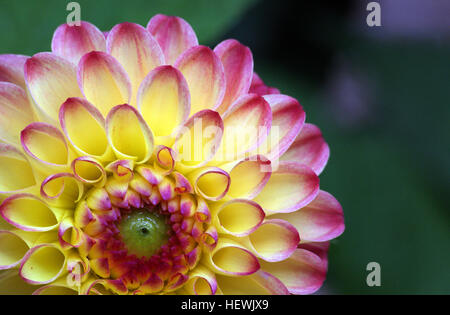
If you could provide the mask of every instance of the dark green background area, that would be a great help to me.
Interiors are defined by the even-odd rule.
[[[450,116],[450,38],[441,37],[433,38],[398,37],[383,39],[384,27],[372,31],[381,33],[381,37],[369,36],[364,15],[354,27],[349,27],[351,1],[333,2],[317,1],[199,0],[174,1],[170,0],[102,0],[88,1],[80,1],[82,19],[93,23],[103,30],[107,30],[117,23],[128,21],[146,25],[150,17],[157,13],[181,16],[193,26],[201,43],[212,46],[228,37],[233,37],[252,48],[255,60],[255,69],[267,83],[298,99],[307,112],[307,121],[319,125],[331,148],[331,158],[321,177],[321,188],[333,194],[343,205],[346,223],[346,232],[331,243],[329,273],[324,286],[319,293],[362,294],[442,293],[450,294]],[[31,55],[41,51],[48,51],[54,29],[66,21],[66,6],[69,1],[53,0],[38,1],[0,0],[0,53],[15,53]],[[341,118],[354,114],[348,109],[340,108],[338,103],[329,93],[330,82],[339,60],[344,60],[367,80],[366,87],[371,93],[366,103],[368,112],[352,122]],[[367,264],[374,261],[381,265],[381,287],[366,286]],[[366,1],[354,1],[361,4],[364,12]]]

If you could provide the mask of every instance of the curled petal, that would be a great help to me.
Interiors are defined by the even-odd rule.
[[[58,278],[63,273],[66,262],[66,257],[62,250],[57,246],[53,244],[41,244],[30,249],[24,257],[19,270],[20,276],[27,282],[33,284],[47,284],[52,282]]]
[[[217,283],[214,272],[202,265],[198,265],[190,274],[190,278],[184,287],[188,294],[201,295],[214,295],[217,290]]]
[[[197,170],[188,175],[194,183],[194,188],[196,192],[206,199],[216,201],[222,199],[227,193],[230,186],[230,178],[229,174],[225,171],[219,168],[215,167],[206,167]]]
[[[27,56],[12,54],[0,54],[0,82],[7,82],[12,83],[19,86],[24,89],[26,89],[26,86],[24,78],[24,65],[26,61],[29,57]]]
[[[82,95],[77,83],[76,70],[75,65],[61,57],[51,53],[44,52],[35,55],[27,60],[24,67],[26,83],[33,99],[40,111],[53,121],[57,121],[59,109],[62,103],[69,97],[81,97]]]
[[[165,146],[160,145],[156,147],[155,154],[155,160],[154,165],[156,169],[160,172],[162,176],[165,176],[171,174],[175,167],[176,156],[176,152],[170,148]]]
[[[174,66],[180,70],[187,82],[191,98],[191,113],[193,114],[205,109],[216,109],[222,102],[225,92],[225,78],[223,66],[220,60],[214,52],[209,48],[205,46],[195,46],[183,53],[176,61]]]
[[[205,254],[204,263],[215,271],[216,273],[226,275],[235,275],[243,276],[252,274],[256,272],[260,269],[260,265],[258,259],[247,249],[245,247],[234,241],[221,237],[219,240],[217,245],[214,250],[210,253]]]
[[[218,44],[214,49],[214,51],[221,60],[224,67],[226,82],[226,92],[222,103],[218,109],[218,112],[224,113],[227,109],[238,97],[247,93],[251,85],[253,72],[253,58],[250,49],[233,39],[228,39]]]
[[[84,94],[87,100],[94,104],[100,111],[103,115],[107,115],[111,108],[119,104],[129,103],[132,94],[131,85],[129,78],[126,72],[117,60],[110,55],[102,52],[95,51],[84,55],[78,65],[77,77],[78,83]]]
[[[266,156],[273,161],[273,160],[278,158],[285,152],[286,152],[297,136],[304,125],[305,117],[305,113],[301,105],[294,98],[284,95],[279,94],[273,95],[265,95],[264,98],[270,105],[272,110],[272,126],[269,134],[264,142],[258,147],[257,152]]]
[[[133,99],[131,100],[131,104],[136,105],[135,100],[139,86],[142,81],[150,71],[164,63],[164,56],[162,51],[156,40],[150,34],[145,28],[137,24],[126,22],[114,26],[108,35],[107,42],[107,52],[117,59],[127,72],[132,86]]]
[[[183,175],[177,172],[174,172],[171,174],[174,179],[175,183],[175,191],[180,194],[185,193],[191,193],[193,192],[193,188],[188,179]]]
[[[87,156],[83,156],[77,158],[73,160],[71,165],[73,173],[76,179],[77,179],[83,183],[87,184],[91,184],[101,186],[105,185],[106,179],[106,172],[100,162],[91,157]]]
[[[302,241],[319,242],[327,241],[337,237],[342,234],[345,228],[342,208],[338,201],[330,194],[324,191],[319,191],[318,195],[311,203],[295,212],[282,214],[275,214],[272,218],[279,218],[290,222],[296,227],[300,234]]]
[[[14,144],[20,143],[20,131],[34,120],[34,115],[26,94],[24,90],[18,86],[14,84],[6,82],[0,82],[0,140]]]
[[[193,116],[182,126],[178,129],[175,142],[173,148],[177,153],[178,159],[185,167],[195,168],[203,166],[211,160],[215,154],[221,142],[223,131],[223,122],[220,116],[217,112],[210,110],[204,110],[197,113]]]
[[[50,207],[44,202],[34,195],[26,194],[16,194],[4,200],[0,207],[0,215],[10,224],[22,230],[27,231],[43,232],[52,230],[56,228],[61,218],[62,213],[56,209]]]
[[[29,249],[28,244],[21,238],[19,234],[14,233],[14,231],[4,231],[0,230],[0,249],[1,247],[0,256],[0,270],[13,268],[14,267],[21,263],[22,259]]]
[[[305,124],[295,140],[286,152],[281,156],[280,160],[285,161],[295,161],[309,166],[318,174],[320,174],[324,168],[328,160],[330,152],[329,147],[325,141],[319,128],[312,124]]]
[[[190,111],[190,96],[187,83],[180,71],[173,67],[168,65],[157,67],[148,74],[140,85],[137,97],[137,105],[140,112],[146,121],[155,133],[155,136],[169,136],[177,126],[183,123],[189,115]]]
[[[223,115],[224,129],[224,136],[219,150],[216,156],[216,160],[229,161],[233,161],[241,158],[244,153],[254,150],[266,139],[271,129],[272,119],[272,114],[270,106],[262,97],[255,94],[246,94],[237,99]]]
[[[102,279],[98,279],[89,283],[89,281],[86,287],[86,294],[108,294],[108,290],[110,290],[115,293],[118,294],[127,294],[128,290],[121,280],[117,279],[118,280]]]
[[[46,170],[66,170],[69,162],[69,156],[68,147],[64,136],[59,129],[46,123],[34,122],[21,131],[21,140],[22,146],[25,152],[36,164],[39,169]]]
[[[158,42],[164,54],[166,63],[169,64],[173,64],[179,55],[189,48],[198,45],[198,41],[195,33],[191,26],[183,19],[179,17],[162,15],[163,14],[156,14],[149,22],[147,26],[148,31],[151,33]]]
[[[245,236],[255,231],[262,223],[265,217],[265,214],[262,208],[256,203],[250,200],[242,199],[235,199],[220,205],[216,213],[217,222],[220,227],[219,232],[230,234],[236,236]]]
[[[26,191],[32,189],[36,184],[36,182],[32,167],[24,155],[16,148],[7,144],[0,143],[0,196],[7,196],[12,194]]]
[[[99,110],[85,99],[79,98],[70,98],[60,107],[59,119],[62,129],[73,148],[81,155],[88,155],[103,160],[108,160],[112,158],[112,154],[109,147],[105,129],[105,120]]]
[[[255,231],[248,236],[249,245],[258,257],[271,262],[281,261],[289,257],[296,249],[300,241],[299,233],[297,231],[295,227],[286,221],[278,219],[270,219],[261,224]]]
[[[49,176],[42,182],[40,190],[41,195],[49,204],[60,207],[68,208],[72,208],[82,197],[84,193],[84,187],[82,183],[77,180],[73,174],[69,173],[58,173]]]
[[[269,273],[260,270],[252,275],[237,278],[220,275],[217,276],[218,285],[223,294],[228,295],[248,295],[250,291],[254,295],[288,295],[289,292],[285,285],[278,279]]]
[[[93,51],[105,51],[106,45],[105,38],[100,30],[92,24],[84,21],[81,21],[79,26],[75,25],[61,24],[54,33],[51,46],[52,48],[52,52],[76,64],[77,64],[82,56],[87,53]]]
[[[244,198],[251,199],[258,195],[269,180],[272,172],[271,161],[262,156],[252,156],[243,160],[220,166],[229,173],[231,179],[231,183],[228,196],[232,198]]]
[[[60,224],[58,230],[58,238],[60,246],[64,249],[67,249],[72,247],[76,248],[80,246],[83,241],[82,234],[83,233],[81,230],[74,226],[74,222],[72,217],[68,216],[63,219]]]
[[[293,254],[287,259],[283,261],[271,263],[269,262],[261,262],[261,266],[262,270],[267,272],[280,279],[292,294],[309,294],[313,293],[319,289],[325,279],[327,269],[324,265],[321,258],[312,252],[301,248],[295,250]]]
[[[55,283],[49,284],[41,287],[32,293],[32,295],[78,295],[79,291],[77,289],[69,287],[69,286],[62,281],[61,282],[57,284]]]
[[[277,170],[273,172],[268,182],[254,200],[263,207],[266,214],[277,213],[283,213],[292,212],[306,205],[314,199],[318,193],[319,189],[319,179],[315,173],[307,166],[293,162],[281,162]]]
[[[114,107],[107,116],[106,127],[109,143],[118,157],[124,159],[133,159],[137,164],[146,162],[151,156],[153,152],[153,148],[154,144],[153,135],[151,131],[142,117],[137,111],[136,109],[128,105],[125,104]]]

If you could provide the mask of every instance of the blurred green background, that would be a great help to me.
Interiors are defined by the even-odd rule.
[[[420,0],[379,1],[382,9],[382,27],[369,28],[366,23],[368,1],[351,0],[339,1],[199,0],[181,1],[167,0],[80,0],[82,19],[93,23],[105,31],[117,23],[128,21],[146,25],[150,17],[158,13],[181,16],[193,26],[201,43],[213,47],[222,40],[232,36],[253,49],[255,69],[269,85],[278,87],[282,93],[294,96],[300,101],[307,113],[307,121],[319,125],[331,148],[331,158],[321,178],[321,188],[332,193],[343,205],[347,231],[330,246],[328,278],[318,294],[450,294],[450,60],[450,45],[449,2]],[[68,1],[56,0],[28,1],[20,0],[0,0],[0,52],[31,55],[41,51],[49,51],[54,28],[66,21]],[[366,283],[366,265],[373,261],[381,264],[381,287],[368,287]]]

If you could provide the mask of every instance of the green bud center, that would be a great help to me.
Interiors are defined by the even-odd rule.
[[[168,227],[165,221],[164,216],[144,209],[136,210],[124,216],[119,225],[119,229],[122,239],[130,254],[134,254],[138,257],[150,257],[157,252],[160,247],[168,240]]]

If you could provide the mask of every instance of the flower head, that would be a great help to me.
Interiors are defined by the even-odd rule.
[[[121,23],[104,34],[89,22],[82,22],[80,26],[61,25],[54,33],[51,52],[39,53],[31,57],[16,55],[0,55],[0,267],[0,288],[21,284],[27,291],[32,285],[34,293],[130,294],[304,294],[315,292],[324,281],[327,269],[328,242],[344,231],[342,208],[334,197],[319,189],[319,175],[328,161],[329,149],[316,125],[305,123],[305,114],[298,101],[266,85],[253,71],[253,59],[249,48],[234,40],[225,40],[213,49],[198,44],[196,34],[188,23],[179,17],[155,15],[145,28],[134,23]]]

